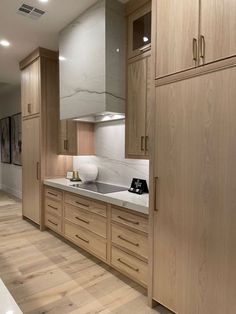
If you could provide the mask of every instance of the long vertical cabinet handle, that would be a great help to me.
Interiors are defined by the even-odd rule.
[[[64,150],[68,150],[68,140],[64,140]]]
[[[202,35],[200,35],[200,54],[199,52],[200,58],[204,60],[205,58],[205,37]]]
[[[141,136],[141,151],[144,151],[145,150],[144,143],[145,137],[143,136]]]
[[[149,150],[149,136],[146,136],[145,139],[145,151],[148,152]]]
[[[194,60],[196,65],[197,62],[197,50],[198,46],[197,39],[195,38],[193,38],[192,46],[193,60]]]
[[[37,162],[36,167],[36,176],[38,181],[40,178],[40,172],[39,167],[40,169],[39,165],[39,162]]]
[[[158,179],[160,178],[156,177],[154,179],[154,211],[158,212],[156,211],[158,211],[157,203],[157,199],[158,195],[157,197],[158,183]]]

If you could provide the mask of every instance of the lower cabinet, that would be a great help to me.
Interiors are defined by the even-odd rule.
[[[49,187],[45,187],[44,212],[45,222],[45,226],[77,245],[143,286],[146,287],[147,283],[148,261],[148,235],[147,233],[148,219],[147,215],[142,214],[129,210],[85,197],[66,192],[65,191]]]

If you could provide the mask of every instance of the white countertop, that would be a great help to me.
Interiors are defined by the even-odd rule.
[[[3,314],[23,314],[23,313],[17,305],[13,298],[5,286],[1,279],[0,280],[0,313]]]
[[[57,179],[50,179],[44,180],[44,184],[48,186],[61,189],[66,191],[85,196],[108,203],[118,206],[133,210],[145,214],[149,214],[149,194],[145,194],[139,195],[131,193],[127,191],[116,192],[114,193],[103,194],[87,190],[78,188],[71,186],[73,183],[68,180],[63,178]]]

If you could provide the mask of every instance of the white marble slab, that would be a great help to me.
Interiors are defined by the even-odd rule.
[[[9,292],[5,286],[1,279],[0,280],[0,313],[3,314],[23,314],[23,313],[18,306]]]
[[[149,194],[138,195],[125,191],[113,193],[103,194],[99,193],[78,188],[72,187],[72,183],[68,180],[63,178],[59,178],[57,179],[48,179],[43,181],[45,185],[60,189],[77,194],[88,197],[118,206],[133,210],[145,214],[149,214]]]

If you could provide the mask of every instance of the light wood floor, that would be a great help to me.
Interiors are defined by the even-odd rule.
[[[27,221],[21,219],[21,202],[0,191],[0,276],[24,313],[34,314],[38,313],[63,314],[69,313],[92,314],[98,313],[103,314],[113,313],[122,314],[164,314],[171,313],[162,308],[149,309],[146,304],[147,300],[144,289],[126,278],[81,250],[77,250],[62,241],[49,232],[41,232]]]

